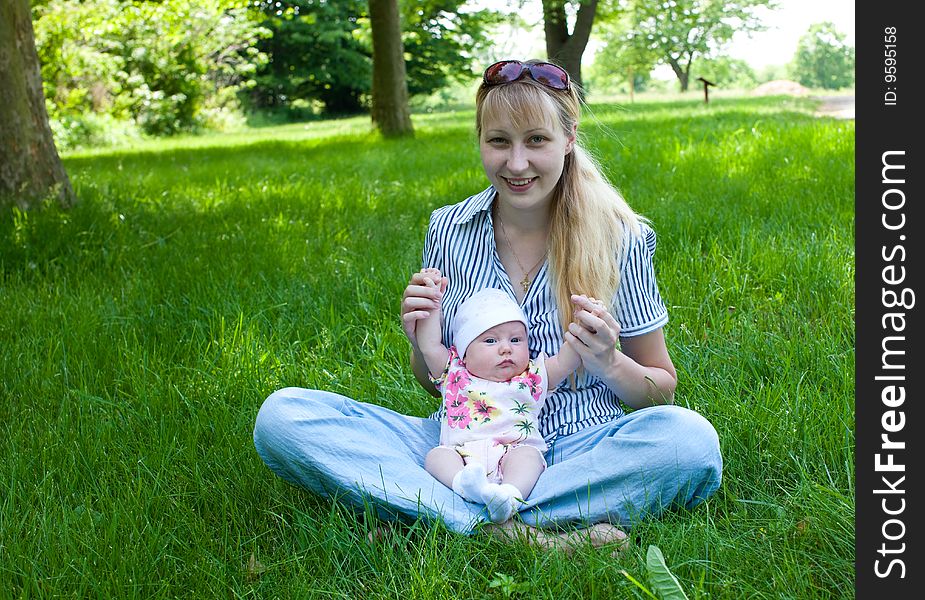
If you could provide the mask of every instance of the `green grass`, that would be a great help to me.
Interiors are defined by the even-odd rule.
[[[655,269],[672,317],[665,331],[680,378],[678,401],[703,413],[719,431],[725,462],[724,483],[715,497],[691,512],[672,513],[635,527],[633,548],[619,560],[586,547],[571,558],[506,544],[487,536],[459,537],[440,527],[403,526],[374,547],[364,543],[370,520],[283,483],[262,464],[250,442],[254,418],[263,397],[282,386],[321,387],[418,415],[429,414],[435,402],[418,388],[406,364],[407,344],[399,328],[398,303],[409,273],[418,267],[427,219],[433,208],[460,200],[484,187],[470,111],[416,116],[416,139],[385,142],[371,132],[366,118],[262,128],[243,133],[154,142],[132,149],[85,152],[64,157],[81,204],[69,212],[53,209],[0,215],[0,552],[0,597],[495,598],[641,598],[645,596],[620,570],[646,583],[646,547],[656,544],[691,598],[853,598],[854,567],[853,269],[854,123],[812,117],[809,102],[770,98],[717,99],[708,105],[691,100],[594,106],[584,125],[587,141],[633,206],[651,219],[660,237]],[[251,555],[265,567],[248,569]]]

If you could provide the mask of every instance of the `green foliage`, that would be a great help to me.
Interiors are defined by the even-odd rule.
[[[371,45],[368,39],[368,23],[365,0],[343,0],[335,2],[320,2],[316,0],[260,0],[257,7],[265,17],[262,23],[273,35],[260,41],[258,47],[268,58],[255,77],[256,85],[249,91],[250,106],[262,109],[298,110],[297,101],[319,100],[328,114],[347,114],[361,112],[367,104],[371,86]]]
[[[418,2],[410,1],[400,2],[403,26],[403,40],[408,78],[409,96],[424,96],[432,94],[452,83],[472,80],[478,74],[473,71],[472,64],[475,57],[489,48],[492,43],[487,34],[491,27],[502,22],[504,16],[491,10],[459,11],[464,2],[441,0],[427,0]]]
[[[598,34],[604,42],[603,48],[596,54],[594,62],[589,72],[587,89],[597,91],[613,87],[614,82],[625,82],[628,90],[631,77],[634,91],[643,91],[651,77],[651,72],[660,59],[659,53],[649,45],[645,38],[633,31],[632,13],[624,12],[620,17],[602,21],[598,28]]]
[[[62,124],[57,129],[79,131],[85,121],[92,130],[93,115],[105,115],[117,121],[130,121],[147,134],[170,134],[216,124],[238,109],[236,92],[246,84],[263,57],[255,47],[257,39],[267,33],[251,20],[245,0],[164,0],[157,2],[114,0],[50,0],[34,7],[34,26],[50,118]]]
[[[365,0],[346,0],[335,2],[320,2],[316,0],[261,0],[258,7],[266,17],[263,23],[273,36],[260,42],[260,48],[270,59],[259,71],[249,97],[252,107],[292,111],[298,102],[319,101],[325,114],[350,114],[367,110],[370,100],[372,69],[372,48],[370,24]],[[474,54],[488,45],[487,30],[500,18],[492,11],[459,11],[463,1],[432,0],[413,2],[399,2],[409,96],[427,96],[452,83],[473,78],[471,65]]]
[[[140,129],[131,120],[114,116],[105,112],[98,112],[88,111],[83,113],[71,114],[60,114],[55,118],[50,118],[49,123],[57,149],[61,151],[82,147],[101,147],[122,145],[139,141],[142,137]]]
[[[529,584],[525,582],[517,582],[513,576],[496,571],[495,575],[489,583],[487,588],[498,590],[503,598],[513,598],[526,597],[521,595],[527,593],[530,588]]]
[[[787,79],[790,77],[787,65],[765,65],[759,69],[756,75],[756,81],[758,84],[770,81]]]
[[[205,128],[221,129],[240,120],[240,100],[252,107],[300,120],[318,113],[349,114],[367,110],[371,85],[371,39],[366,0],[218,0],[45,0],[33,3],[33,15],[49,114],[60,149],[146,135],[163,135]],[[453,83],[471,80],[473,57],[489,45],[487,30],[501,18],[495,12],[459,10],[465,2],[440,0],[413,2],[401,2],[409,93],[424,97]],[[107,132],[101,124],[112,124]]]
[[[797,49],[790,67],[791,77],[806,87],[829,89],[838,89],[854,86],[855,48],[846,44],[845,35],[837,30],[834,24],[830,22],[812,24],[806,33],[800,38]]]
[[[689,600],[678,578],[670,570],[660,549],[654,545],[649,545],[646,554],[646,572],[650,583],[654,590],[650,590],[646,586],[624,569],[620,572],[651,600]]]
[[[760,31],[764,29],[757,18],[755,10],[759,7],[774,8],[774,0],[673,0],[669,2],[655,2],[651,0],[630,0],[627,43],[650,50],[658,57],[659,63],[669,65],[678,78],[681,91],[686,91],[690,82],[691,67],[698,57],[718,56],[723,46],[730,41],[736,32]]]
[[[649,544],[646,557],[646,563],[650,582],[655,589],[662,600],[689,600],[678,580],[667,566],[664,556],[658,546]]]
[[[757,76],[755,72],[745,61],[724,56],[719,56],[714,58],[707,58],[698,62],[694,70],[695,74],[715,83],[719,89],[750,89],[756,86]]]

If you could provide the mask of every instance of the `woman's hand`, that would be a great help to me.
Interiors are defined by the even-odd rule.
[[[439,270],[431,268],[426,268],[413,274],[404,292],[401,307],[401,312],[403,329],[413,348],[417,351],[416,326],[418,320],[429,317],[432,311],[440,310],[441,301],[449,280],[442,276]]]
[[[621,327],[601,301],[582,295],[571,295],[574,308],[574,320],[569,325],[564,337],[578,353],[586,371],[604,380],[608,379],[613,372],[617,357],[617,344]]]
[[[617,347],[621,327],[601,302],[584,296],[572,295],[571,299],[575,307],[574,319],[564,336],[581,358],[584,368],[591,374],[599,378],[627,405],[636,408],[673,402],[674,394],[677,383],[677,374],[666,348],[663,332],[660,328],[645,334],[624,339],[621,349]]]

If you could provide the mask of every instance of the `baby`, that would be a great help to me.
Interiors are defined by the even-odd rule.
[[[442,343],[441,312],[435,311],[417,323],[416,338],[434,384],[442,394],[444,411],[441,426],[440,445],[430,451],[425,460],[425,470],[468,501],[486,504],[491,522],[500,523],[507,521],[529,495],[546,466],[544,455],[548,447],[539,432],[537,417],[548,394],[580,366],[580,356],[566,341],[558,354],[547,358],[543,353],[532,361],[529,354],[526,317],[520,307],[506,292],[486,287],[461,303],[451,326],[454,345],[448,348]],[[441,286],[446,283],[437,269],[424,269],[428,285]]]

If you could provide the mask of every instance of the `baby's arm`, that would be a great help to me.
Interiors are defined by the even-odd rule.
[[[431,377],[438,377],[444,372],[449,356],[448,350],[442,342],[442,308],[430,312],[429,316],[417,321],[416,328],[416,337],[418,345],[427,365]],[[439,287],[445,291],[446,281],[441,275],[439,270],[431,268],[426,268],[421,271],[426,276],[425,285],[429,287]]]
[[[580,366],[581,362],[580,356],[568,341],[563,341],[559,353],[554,356],[547,359],[546,364],[548,383],[548,388],[550,392],[563,381]]]

